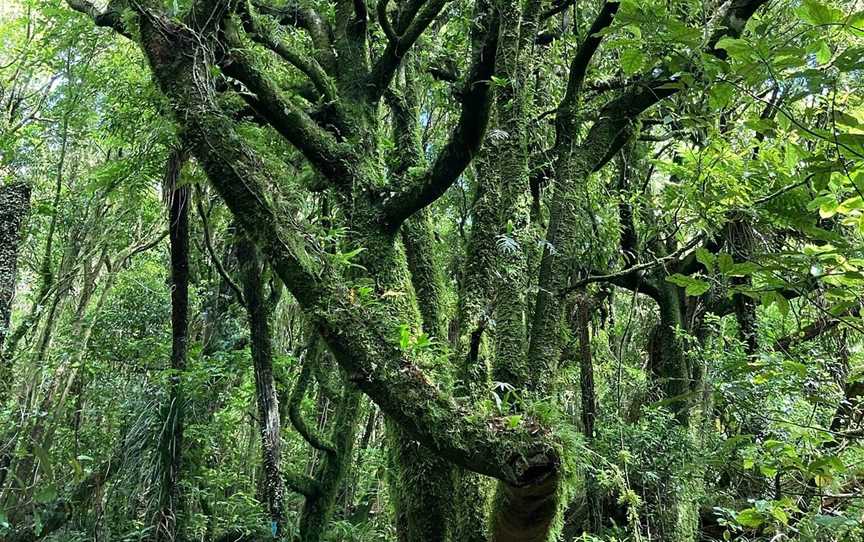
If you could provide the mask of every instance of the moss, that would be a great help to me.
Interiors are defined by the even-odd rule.
[[[338,406],[336,416],[331,433],[333,444],[333,451],[325,453],[313,476],[318,482],[316,494],[307,496],[300,515],[299,534],[299,542],[320,542],[332,516],[338,495],[351,463],[359,416],[361,393],[349,383],[344,390]]]
[[[404,433],[398,425],[391,422],[387,424],[389,447],[392,464],[390,481],[397,522],[398,540],[406,542],[444,542],[450,539],[451,521],[453,514],[454,470],[452,464],[438,456]]]
[[[444,301],[444,282],[439,264],[435,261],[435,241],[428,211],[424,210],[414,215],[404,223],[401,232],[411,276],[411,281],[417,298],[425,332],[431,336],[443,340],[446,336]]]

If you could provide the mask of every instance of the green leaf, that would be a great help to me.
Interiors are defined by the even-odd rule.
[[[712,273],[714,268],[715,260],[715,255],[705,248],[700,246],[695,252],[695,256],[698,262],[700,262],[706,269],[708,273]]]
[[[666,281],[681,287],[685,288],[686,295],[691,296],[700,296],[709,290],[711,286],[709,282],[693,277],[677,273],[666,277]]]
[[[771,515],[778,521],[783,524],[788,524],[789,519],[787,514],[782,508],[778,506],[774,506],[771,510]]]
[[[519,424],[521,423],[522,417],[521,415],[512,415],[504,418],[505,420],[507,429],[511,429],[512,430],[518,428]]]
[[[827,64],[832,58],[832,53],[828,45],[825,41],[820,39],[814,42],[807,47],[807,53],[814,55],[819,65]]]
[[[640,71],[643,67],[645,63],[645,55],[640,49],[626,49],[620,53],[620,62],[621,68],[625,75],[632,75]]]
[[[401,350],[407,350],[410,345],[411,333],[409,327],[405,324],[401,324],[398,329],[399,333],[399,341]]]
[[[735,90],[732,85],[724,82],[713,86],[709,92],[709,104],[712,108],[721,109],[726,107],[730,102]]]
[[[839,205],[834,199],[824,202],[819,205],[819,214],[820,218],[825,219],[829,218],[835,215],[837,211]]]
[[[49,484],[40,488],[33,497],[38,502],[43,504],[47,504],[56,500],[58,494],[56,489],[53,485]]]
[[[52,464],[50,459],[48,455],[44,449],[40,446],[33,444],[33,451],[34,455],[38,458],[39,462],[39,467],[41,471],[49,478],[53,478]]]
[[[718,268],[721,273],[726,274],[731,270],[734,265],[734,260],[730,254],[726,253],[720,253],[717,257]]]
[[[777,468],[765,465],[760,465],[759,469],[761,474],[769,478],[773,478],[779,470]]]
[[[764,523],[764,518],[761,512],[753,508],[749,508],[737,513],[735,519],[742,526],[756,529]]]
[[[724,37],[717,42],[716,47],[718,49],[725,49],[729,55],[736,58],[748,58],[752,51],[752,46],[742,39],[728,37]]]
[[[833,481],[833,477],[829,475],[825,474],[816,474],[813,478],[815,484],[820,488],[824,488],[830,485]]]
[[[827,6],[815,0],[804,0],[799,8],[795,10],[796,14],[805,22],[818,26],[840,22],[844,17],[841,10]]]

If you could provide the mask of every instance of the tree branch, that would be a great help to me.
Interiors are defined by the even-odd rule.
[[[286,471],[282,473],[285,484],[296,492],[308,498],[314,498],[321,494],[322,487],[319,481],[311,477],[304,474],[296,473]]]
[[[386,14],[386,7],[387,3],[379,0],[378,9],[378,15],[379,21],[383,20],[382,27],[388,37],[388,44],[382,54],[373,67],[369,76],[369,97],[371,101],[378,101],[383,95],[393,78],[403,58],[441,11],[449,0],[427,0],[407,25],[400,25],[405,27],[403,32],[399,33],[390,24]]]
[[[776,340],[773,346],[774,350],[782,351],[786,352],[793,346],[799,343],[810,341],[817,338],[824,333],[833,329],[843,322],[843,318],[849,316],[859,317],[863,305],[859,302],[836,315],[827,315],[820,318],[808,325],[791,334]]]
[[[649,74],[661,71],[659,76],[644,77],[626,92],[603,107],[599,117],[581,146],[582,153],[589,155],[588,159],[593,171],[597,171],[619,150],[631,135],[631,126],[641,113],[655,104],[677,93],[683,86],[670,77],[662,67],[654,67]],[[600,37],[594,37],[590,32],[573,62],[568,81],[568,90],[559,108],[558,116],[556,120],[558,143],[570,140],[575,127],[575,108],[579,91],[584,80],[587,64],[599,44]],[[725,52],[714,47],[723,36],[736,37],[740,35],[750,17],[766,0],[732,0],[726,4],[728,9],[719,16],[720,21],[707,43],[706,52],[725,59]],[[595,27],[611,21],[607,10],[611,10],[613,16],[616,9],[607,2],[591,29],[599,32]]]
[[[575,282],[563,292],[565,294],[579,289],[588,284],[600,282],[607,282],[617,284],[616,280],[632,275],[637,275],[646,271],[652,270],[665,264],[677,261],[686,253],[697,245],[705,236],[699,235],[683,246],[674,252],[667,255],[648,262],[637,264],[617,272],[600,275],[590,275]]]
[[[396,33],[387,13],[387,8],[390,0],[379,0],[376,7],[377,15],[379,23],[385,35],[390,42],[398,43],[399,37]]]
[[[327,22],[316,10],[306,7],[302,7],[296,2],[290,2],[286,5],[277,8],[267,3],[252,0],[254,7],[261,13],[275,18],[280,24],[302,28],[310,37],[314,48],[325,68],[332,68],[335,61],[332,48],[331,37],[332,32]]]
[[[463,94],[463,102],[459,121],[444,147],[439,153],[432,165],[415,182],[385,202],[385,213],[388,225],[395,230],[405,219],[434,201],[439,197],[454,183],[473,159],[475,154],[479,151],[489,118],[491,106],[491,78],[494,72],[496,50],[498,39],[498,24],[497,15],[485,14],[489,20],[485,38],[471,68]]]
[[[199,187],[198,192],[199,196],[196,201],[196,207],[201,220],[204,237],[205,247],[211,260],[216,268],[218,273],[221,277],[234,293],[238,301],[242,305],[246,305],[245,299],[240,288],[231,277],[214,251],[209,225],[209,221],[201,201],[202,193]]]
[[[302,153],[319,172],[333,182],[345,182],[351,178],[351,172],[347,165],[354,156],[348,147],[337,142],[335,138],[320,127],[306,113],[289,101],[272,81],[253,65],[253,60],[244,49],[235,35],[229,41],[232,47],[223,69],[227,74],[239,80],[256,95],[254,99],[245,94],[240,94],[258,114],[266,118],[275,129]]]
[[[607,0],[596,17],[570,65],[567,87],[559,107],[559,118],[565,122],[572,123],[579,95],[586,76],[588,67],[603,38],[600,32],[611,25],[620,6],[620,2]],[[568,130],[573,128],[567,126]]]
[[[128,31],[122,19],[121,10],[115,1],[109,2],[107,9],[103,13],[92,3],[86,0],[67,0],[67,4],[74,10],[84,14],[91,18],[97,26],[111,28],[121,35],[129,39],[134,41],[132,36]]]
[[[323,68],[314,58],[307,58],[293,50],[275,36],[273,32],[261,22],[252,5],[248,1],[243,4],[243,20],[244,28],[252,40],[270,49],[287,62],[296,68],[309,78],[327,102],[335,102],[337,98],[335,85]]]
[[[318,360],[310,360],[310,353],[307,351],[307,358],[304,362],[299,376],[289,399],[289,418],[292,424],[297,431],[309,445],[316,449],[327,453],[334,456],[337,453],[335,447],[317,434],[308,426],[303,418],[301,410],[301,404],[311,378],[311,363]],[[314,343],[318,340],[313,340],[313,349]]]

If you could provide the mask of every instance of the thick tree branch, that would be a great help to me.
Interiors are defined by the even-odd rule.
[[[253,7],[248,2],[244,4],[243,19],[244,28],[252,40],[268,48],[308,77],[327,102],[335,102],[337,98],[335,86],[332,80],[315,58],[307,58],[285,44],[282,40],[278,39],[272,31],[263,24]]]
[[[254,7],[261,13],[275,18],[280,24],[302,28],[310,37],[316,53],[326,69],[331,69],[335,60],[332,47],[332,32],[328,24],[322,16],[312,8],[300,6],[298,2],[290,2],[278,8],[264,2],[253,1]]]
[[[647,284],[637,284],[641,279],[641,275],[656,268],[679,261],[689,251],[701,242],[703,235],[696,237],[674,252],[651,261],[637,264],[622,270],[608,274],[590,275],[576,281],[563,291],[562,295],[578,290],[589,284],[606,282],[624,287],[631,290],[637,287],[646,294],[650,295]]]
[[[122,19],[122,14],[117,2],[113,1],[108,4],[108,8],[103,12],[98,9],[90,2],[86,0],[67,0],[67,4],[74,10],[89,16],[97,26],[111,28],[121,35],[129,39],[133,39]]]
[[[253,60],[237,41],[231,39],[233,48],[222,69],[229,75],[239,80],[256,95],[252,100],[247,94],[240,94],[258,114],[266,118],[275,129],[301,152],[320,173],[334,183],[345,182],[352,177],[348,163],[353,157],[351,151],[319,126],[304,112],[283,95],[274,82],[253,66]]]
[[[591,154],[592,170],[597,171],[619,150],[631,135],[631,127],[640,114],[655,104],[677,93],[683,86],[667,76],[663,67],[655,67],[650,73],[660,72],[661,75],[642,78],[641,82],[637,81],[622,95],[606,104],[601,111],[600,116],[581,146],[582,151]],[[568,83],[568,90],[560,106],[556,122],[559,145],[569,140],[575,127],[575,108],[587,65],[584,60],[576,63],[581,56],[589,62],[601,39],[589,34],[573,61]],[[706,51],[724,59],[725,51],[716,49],[715,44],[724,36],[738,37],[755,11],[768,0],[732,0],[726,4],[726,9],[719,17],[719,22],[706,45]],[[611,23],[610,15],[603,13],[609,9],[613,16],[616,9],[608,1],[592,27],[595,33],[603,28],[602,23]]]
[[[415,16],[410,21],[401,33],[394,29],[387,19],[386,4],[379,1],[378,8],[379,20],[384,20],[386,26],[382,26],[388,37],[388,44],[381,56],[374,65],[369,76],[368,86],[370,100],[375,101],[380,100],[393,78],[403,58],[441,11],[449,0],[429,0],[424,2]]]
[[[559,106],[559,119],[568,122],[572,122],[579,95],[586,76],[588,67],[602,41],[603,37],[600,32],[611,25],[620,6],[620,1],[606,1],[591,26],[570,65],[567,87],[563,98]],[[569,125],[567,129],[573,129]]]
[[[399,39],[387,13],[387,8],[390,0],[379,0],[376,7],[376,10],[379,23],[385,35],[390,42],[398,43]]]
[[[787,336],[777,339],[774,343],[774,349],[780,351],[786,352],[793,346],[800,343],[813,340],[825,333],[839,326],[843,321],[843,317],[859,317],[861,309],[861,303],[857,303],[836,315],[826,315],[816,320],[810,324]]]
[[[483,44],[475,59],[466,82],[459,122],[433,163],[414,183],[385,202],[385,212],[388,225],[395,230],[405,219],[437,199],[454,183],[473,159],[480,147],[489,120],[491,105],[491,78],[494,72],[496,50],[498,39],[498,21],[496,15],[488,14],[488,26]]]
[[[283,478],[286,485],[296,492],[308,498],[314,498],[320,495],[322,489],[319,481],[311,477],[304,474],[289,472],[282,472]]]

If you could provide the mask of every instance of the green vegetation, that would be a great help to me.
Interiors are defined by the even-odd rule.
[[[850,0],[376,0],[6,0],[0,7],[0,541],[308,542],[797,541],[864,541],[864,5]]]

